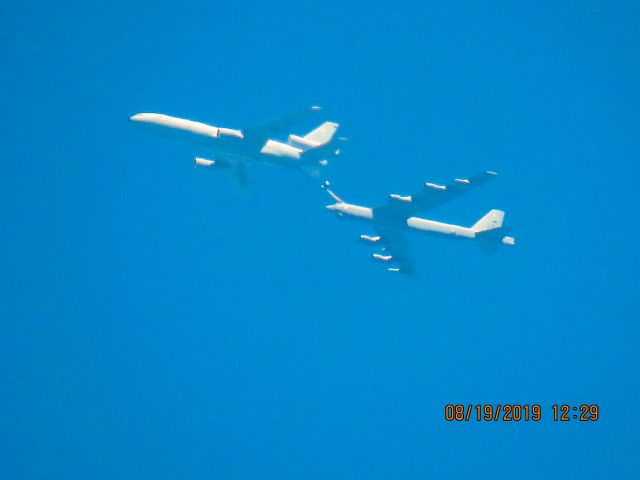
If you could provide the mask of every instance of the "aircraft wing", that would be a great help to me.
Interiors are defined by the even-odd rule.
[[[497,174],[491,171],[483,171],[472,176],[464,178],[458,178],[446,185],[440,185],[432,183],[425,183],[422,191],[412,195],[407,196],[403,196],[395,194],[390,195],[389,203],[376,209],[376,215],[405,215],[410,216],[435,208],[463,195],[488,182],[494,178]]]
[[[379,242],[384,246],[383,251],[377,254],[384,258],[388,256],[392,257],[389,261],[392,272],[395,268],[399,269],[399,273],[410,274],[414,273],[414,265],[412,253],[406,232],[400,227],[385,225],[381,224],[377,224],[376,229],[380,236]]]
[[[246,194],[248,194],[248,182],[245,165],[241,164],[236,164],[231,166],[229,170],[229,174],[232,180],[237,187]]]
[[[250,127],[243,129],[242,131],[245,142],[252,143],[261,148],[265,142],[275,135],[283,131],[292,127],[298,123],[304,120],[320,109],[320,107],[314,106],[307,109],[297,112]]]
[[[248,194],[248,184],[246,170],[246,165],[240,162],[235,161],[232,159],[228,159],[222,156],[216,156],[214,161],[212,160],[196,157],[195,162],[196,166],[202,166],[209,170],[214,164],[216,170],[225,170],[229,175],[232,180],[237,187],[244,192]]]

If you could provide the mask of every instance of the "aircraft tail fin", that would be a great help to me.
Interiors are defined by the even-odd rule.
[[[324,122],[324,123],[302,137],[293,134],[289,135],[288,144],[306,151],[307,150],[317,148],[326,145],[332,141],[333,137],[339,126],[337,123],[331,122]]]
[[[493,209],[486,214],[470,228],[476,233],[480,233],[501,228],[503,223],[504,215],[504,211]]]
[[[331,141],[339,126],[337,123],[331,122],[324,122],[323,124],[310,132],[304,136],[305,140],[316,143],[319,145],[323,145],[328,143]]]

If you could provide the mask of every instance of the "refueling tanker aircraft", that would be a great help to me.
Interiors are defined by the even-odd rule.
[[[511,246],[515,245],[515,238],[507,235],[512,228],[503,228],[504,212],[500,210],[491,210],[470,227],[448,224],[422,218],[415,216],[418,212],[428,210],[444,204],[485,183],[496,176],[495,172],[487,171],[467,178],[456,178],[451,184],[443,185],[428,182],[424,184],[424,190],[414,195],[405,196],[396,194],[389,195],[389,204],[380,207],[372,208],[347,203],[330,190],[328,181],[322,186],[336,203],[325,207],[329,210],[334,211],[340,216],[347,216],[372,221],[377,234],[373,235],[361,234],[360,240],[376,244],[380,243],[384,245],[381,253],[373,253],[372,259],[393,264],[387,271],[411,274],[414,270],[412,256],[406,236],[406,227],[426,232],[476,240],[481,248],[488,254],[494,253],[500,243]]]
[[[270,138],[319,111],[320,107],[315,106],[305,110],[241,130],[218,127],[194,121],[157,113],[139,113],[130,117],[131,121],[135,122],[160,135],[175,137],[206,148],[212,153],[212,158],[194,157],[195,164],[202,167],[228,170],[240,186],[246,187],[246,166],[252,163],[264,163],[274,165],[297,167],[312,177],[319,177],[320,168],[328,165],[328,159],[341,153],[334,145],[333,137],[339,125],[333,122],[325,122],[304,136],[289,134],[287,144]]]

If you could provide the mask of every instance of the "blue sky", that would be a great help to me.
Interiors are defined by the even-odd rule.
[[[0,6],[3,108],[0,174],[1,317],[0,474],[4,478],[575,478],[637,478],[640,473],[637,268],[638,204],[638,7],[631,2],[541,2],[524,6],[513,2],[385,3],[191,2],[187,7],[165,2],[110,2],[103,6],[65,2],[50,5],[9,1]],[[256,167],[249,172],[252,195],[241,196],[224,175],[192,168],[198,149],[146,135],[129,125],[128,116],[141,111],[158,111],[237,128],[313,104],[322,105],[324,118],[340,122],[349,144],[327,172],[337,192],[348,201],[378,206],[390,192],[408,193],[425,181],[442,182],[488,168],[501,173],[491,186],[429,214],[434,219],[470,225],[491,207],[505,209],[519,245],[485,258],[473,244],[410,236],[420,276],[413,280],[388,274],[367,260],[371,251],[355,242],[366,226],[338,221],[322,208],[328,200],[315,183],[296,171]],[[509,403],[542,404],[544,419],[538,423],[448,423],[443,420],[445,403]],[[598,403],[602,418],[596,423],[553,423],[550,406],[556,403]]]

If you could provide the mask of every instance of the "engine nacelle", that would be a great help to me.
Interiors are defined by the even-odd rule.
[[[455,182],[465,184],[470,184],[470,181],[467,179],[463,179],[458,178],[454,179]]]
[[[428,182],[426,184],[425,182],[425,187],[431,188],[443,191],[446,190],[446,186]]]
[[[411,203],[412,201],[412,196],[403,196],[396,194],[389,194],[390,198],[396,200],[408,203]]]
[[[194,161],[196,165],[204,166],[205,167],[210,167],[214,165],[215,165],[215,161],[199,157],[195,157]]]
[[[383,255],[375,253],[372,256],[374,259],[382,261],[387,262],[391,261],[393,257],[390,255]]]
[[[513,246],[516,244],[516,241],[514,237],[506,236],[502,238],[502,243],[506,245]]]
[[[360,239],[366,241],[374,243],[378,242],[382,239],[381,238],[380,236],[372,236],[366,235],[362,234],[364,235],[360,235]]]

